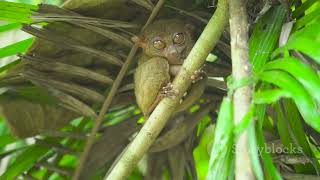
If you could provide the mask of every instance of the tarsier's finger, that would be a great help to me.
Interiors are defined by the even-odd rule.
[[[206,76],[206,72],[204,70],[205,65],[203,65],[200,69],[196,70],[191,76],[192,83],[195,83],[200,80],[204,79],[204,76]]]

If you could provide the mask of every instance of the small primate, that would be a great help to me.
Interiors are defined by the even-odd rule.
[[[184,61],[193,47],[195,41],[193,40],[194,29],[192,25],[178,19],[170,19],[166,20],[159,20],[150,25],[142,34],[140,37],[133,37],[132,39],[138,46],[142,48],[142,54],[138,62],[138,66],[134,75],[135,93],[138,106],[142,111],[145,117],[148,117],[162,98],[175,96],[177,93],[172,87],[171,83],[173,79],[178,73]],[[187,109],[201,96],[205,88],[206,77],[204,75],[202,70],[199,70],[192,75],[193,83],[188,94],[186,94],[175,112],[179,112]]]

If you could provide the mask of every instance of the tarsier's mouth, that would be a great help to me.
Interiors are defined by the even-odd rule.
[[[171,64],[175,65],[179,65],[183,64],[184,61],[187,57],[189,53],[188,51],[187,53],[187,48],[182,49],[180,52],[178,50],[178,55],[175,57],[177,58],[171,59],[171,63],[169,62]]]

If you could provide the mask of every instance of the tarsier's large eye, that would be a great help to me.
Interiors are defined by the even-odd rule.
[[[166,46],[164,42],[160,40],[156,40],[154,41],[153,42],[153,47],[159,50],[163,49],[164,47],[165,49],[165,45]]]
[[[184,43],[185,39],[185,35],[182,33],[178,33],[174,34],[173,38],[173,42],[177,44],[181,44]]]

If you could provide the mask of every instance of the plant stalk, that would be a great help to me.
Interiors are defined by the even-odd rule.
[[[246,4],[244,0],[233,0],[229,1],[230,17],[230,26],[231,46],[232,68],[232,74],[234,81],[238,81],[251,75],[251,65],[249,61],[248,34],[248,22],[247,17]],[[245,130],[238,138],[236,144],[236,155],[235,172],[235,176],[237,180],[251,180],[255,179],[250,158],[249,145],[248,130]],[[251,104],[253,88],[249,85],[236,89],[233,95],[234,115],[234,123],[239,124],[245,115],[249,110]]]

